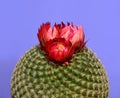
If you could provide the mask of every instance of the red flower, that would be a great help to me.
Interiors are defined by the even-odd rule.
[[[79,50],[81,50],[85,44],[84,41],[84,33],[82,29],[82,26],[78,26],[70,25],[70,23],[67,24],[69,25],[65,25],[63,22],[60,24],[55,24],[52,29],[50,26],[50,23],[49,22],[45,24],[42,24],[42,25],[38,31],[38,39],[39,39],[42,50],[44,50],[46,53],[47,58],[52,61],[61,63],[66,62],[72,57],[72,54]]]

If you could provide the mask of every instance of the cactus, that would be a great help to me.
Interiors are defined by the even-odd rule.
[[[14,70],[11,81],[11,92],[12,98],[108,98],[109,90],[109,84],[108,82],[106,73],[104,68],[103,65],[99,59],[94,53],[94,52],[90,50],[87,46],[84,46],[79,52],[75,53],[73,53],[72,58],[67,62],[67,66],[65,63],[57,63],[47,59],[46,56],[46,52],[42,50],[41,51],[40,45],[36,45],[26,52],[21,58],[17,64]]]

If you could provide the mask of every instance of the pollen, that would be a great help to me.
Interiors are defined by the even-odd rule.
[[[66,47],[64,45],[60,44],[57,46],[57,50],[60,51],[64,51],[62,50]]]

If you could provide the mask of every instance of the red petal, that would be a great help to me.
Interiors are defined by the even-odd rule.
[[[69,60],[72,56],[73,52],[74,54],[74,50],[71,46],[72,44],[68,41],[64,40],[66,39],[60,38],[56,38],[58,39],[50,40],[51,41],[47,42],[46,47],[47,57],[51,60],[55,62],[60,62],[58,63],[63,62],[65,62]],[[61,43],[64,47],[64,49],[60,51],[58,51],[56,47],[59,45],[61,45]]]
[[[40,43],[43,48],[45,45],[45,35],[48,31],[50,27],[50,23],[48,22],[45,24],[43,23],[38,30],[38,34],[37,35]]]

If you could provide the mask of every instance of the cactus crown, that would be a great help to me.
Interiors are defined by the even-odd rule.
[[[72,54],[74,55],[66,67],[64,63],[59,66],[53,66],[53,64],[51,61],[47,60],[45,56],[43,51],[41,51],[39,46],[35,46],[27,52],[25,54],[19,61],[14,71],[14,73],[12,77],[12,85],[11,83],[12,89],[12,94],[13,98],[61,98],[108,98],[108,83],[106,74],[101,62],[99,60],[94,54],[93,52],[86,47],[84,47],[81,51],[76,54]]]

